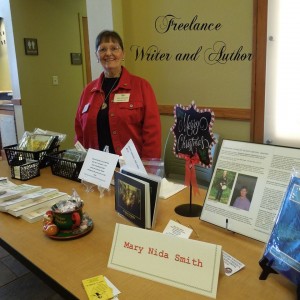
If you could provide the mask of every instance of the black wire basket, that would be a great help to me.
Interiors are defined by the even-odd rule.
[[[39,166],[40,168],[44,168],[50,165],[50,162],[47,156],[47,154],[51,153],[56,152],[59,150],[59,145],[44,150],[38,151],[31,151],[21,150],[18,148],[18,144],[13,145],[7,146],[2,149],[4,149],[8,164],[11,166],[16,165],[25,160],[35,160],[39,162]]]
[[[78,161],[78,162],[70,160],[63,158],[63,153],[64,155],[65,150],[55,152],[47,155],[48,159],[49,159],[52,173],[54,175],[80,182],[80,180],[78,177],[82,167],[84,161]]]
[[[23,160],[21,164],[12,165],[10,166],[11,170],[11,177],[14,179],[18,179],[24,181],[40,176],[40,172],[39,161],[35,160]]]

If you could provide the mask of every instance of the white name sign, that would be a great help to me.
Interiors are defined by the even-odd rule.
[[[170,236],[157,232],[126,225],[116,224],[114,236],[108,263],[108,267],[159,282],[200,294],[213,298],[217,298],[216,297],[222,250],[221,246],[193,240],[179,238],[174,236]]]

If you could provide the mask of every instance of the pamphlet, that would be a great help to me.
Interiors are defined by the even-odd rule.
[[[225,275],[230,276],[237,272],[246,266],[241,262],[232,256],[228,253],[223,250],[222,252],[224,261]]]
[[[183,238],[188,238],[191,236],[193,229],[192,229],[181,224],[172,220],[170,220],[167,225],[163,232],[163,234],[171,235]]]
[[[117,299],[116,296],[121,293],[120,292],[106,277],[102,275],[99,275],[94,277],[82,280],[82,283],[86,292],[88,296],[89,300],[95,300],[99,299],[106,300],[113,299],[111,298]]]

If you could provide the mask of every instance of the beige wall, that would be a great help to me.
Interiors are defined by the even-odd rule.
[[[132,0],[112,0],[113,18],[114,28],[123,36],[126,51],[125,64],[130,71],[149,80],[155,90],[159,104],[174,105],[178,103],[188,105],[193,99],[197,105],[213,109],[214,107],[237,108],[251,108],[251,61],[230,61],[226,63],[208,64],[204,55],[213,48],[216,41],[225,42],[227,52],[236,51],[241,45],[245,53],[252,53],[252,0],[229,0],[225,1],[187,0],[144,1]],[[74,128],[74,117],[79,97],[85,83],[82,66],[71,66],[70,61],[70,52],[81,52],[80,25],[77,14],[86,15],[85,0],[25,0],[11,0],[11,7],[24,116],[25,130],[32,130],[37,127],[63,132],[68,135],[65,147],[73,146]],[[189,23],[197,15],[197,22],[221,23],[222,29],[208,32],[191,30],[179,31],[171,30],[163,34],[158,32],[155,23],[156,18],[172,13],[179,18],[178,22]],[[250,122],[216,120],[212,131],[219,132],[222,138],[250,141]],[[135,52],[130,49],[132,45],[138,45],[146,50],[149,46],[154,45],[163,52],[173,56],[169,61],[151,61],[135,59]],[[38,38],[39,56],[25,56],[23,40],[26,37]],[[199,47],[203,47],[196,60],[187,61],[177,61],[174,56],[179,52],[193,54]],[[162,116],[163,134],[163,143],[174,121],[173,116]],[[52,75],[58,75],[60,85],[52,86]]]
[[[8,57],[8,53],[7,40],[5,26],[3,19],[0,16],[0,91],[11,91],[12,89],[10,78],[10,74]]]
[[[62,148],[73,147],[74,131],[74,119],[75,113],[81,92],[84,86],[83,65],[71,65],[70,60],[70,52],[81,53],[81,32],[79,18],[79,14],[86,17],[86,9],[85,0],[53,0],[49,1],[45,0],[11,0],[11,11],[18,67],[19,79],[24,118],[25,130],[31,131],[37,127],[54,131],[62,132],[67,134],[67,139]],[[37,56],[25,55],[24,48],[24,38],[36,38],[38,41],[38,47],[39,53]],[[57,74],[59,82],[58,86],[52,85],[52,76]]]
[[[223,62],[208,61],[208,53],[216,52],[221,43],[226,47],[226,53],[236,52],[242,46],[242,53],[252,54],[252,40],[253,0],[228,0],[224,1],[212,0],[167,0],[163,1],[157,0],[148,1],[130,0],[123,1],[113,0],[114,17],[114,28],[123,34],[126,54],[125,59],[125,65],[130,71],[149,80],[156,92],[158,103],[169,105],[181,104],[188,105],[194,100],[196,105],[213,109],[214,107],[237,108],[251,108],[251,87],[252,65],[252,60]],[[218,30],[209,31],[183,30],[170,30],[165,33],[159,33],[159,26],[154,23],[159,17],[171,14],[179,18],[176,22],[189,23],[197,16],[196,22],[201,23],[207,22],[220,23],[222,27]],[[220,133],[223,138],[250,141],[250,122],[225,121],[217,118],[212,131]],[[151,46],[162,53],[167,53],[173,56],[168,60],[156,60],[136,59],[136,45],[146,50]],[[173,117],[167,116],[162,116],[163,132],[163,142],[174,121]],[[196,59],[187,61],[176,60],[176,54],[181,53],[194,54],[201,47]],[[120,11],[122,11],[122,18],[120,18]],[[158,22],[161,27],[162,22]]]

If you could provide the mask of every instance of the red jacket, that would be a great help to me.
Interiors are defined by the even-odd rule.
[[[109,116],[110,131],[112,138],[113,144],[116,154],[121,155],[121,150],[131,138],[141,158],[161,158],[161,130],[160,117],[154,92],[150,84],[142,78],[133,75],[128,72],[126,68],[122,67],[122,73],[118,84],[113,90],[110,95]],[[105,98],[101,85],[104,74],[102,73],[99,78],[93,81],[86,86],[82,93],[75,118],[75,132],[76,134],[75,141],[79,141],[86,149],[91,148],[98,149],[97,118],[98,112]],[[113,100],[115,95],[125,93],[130,94],[128,102],[114,102]]]

